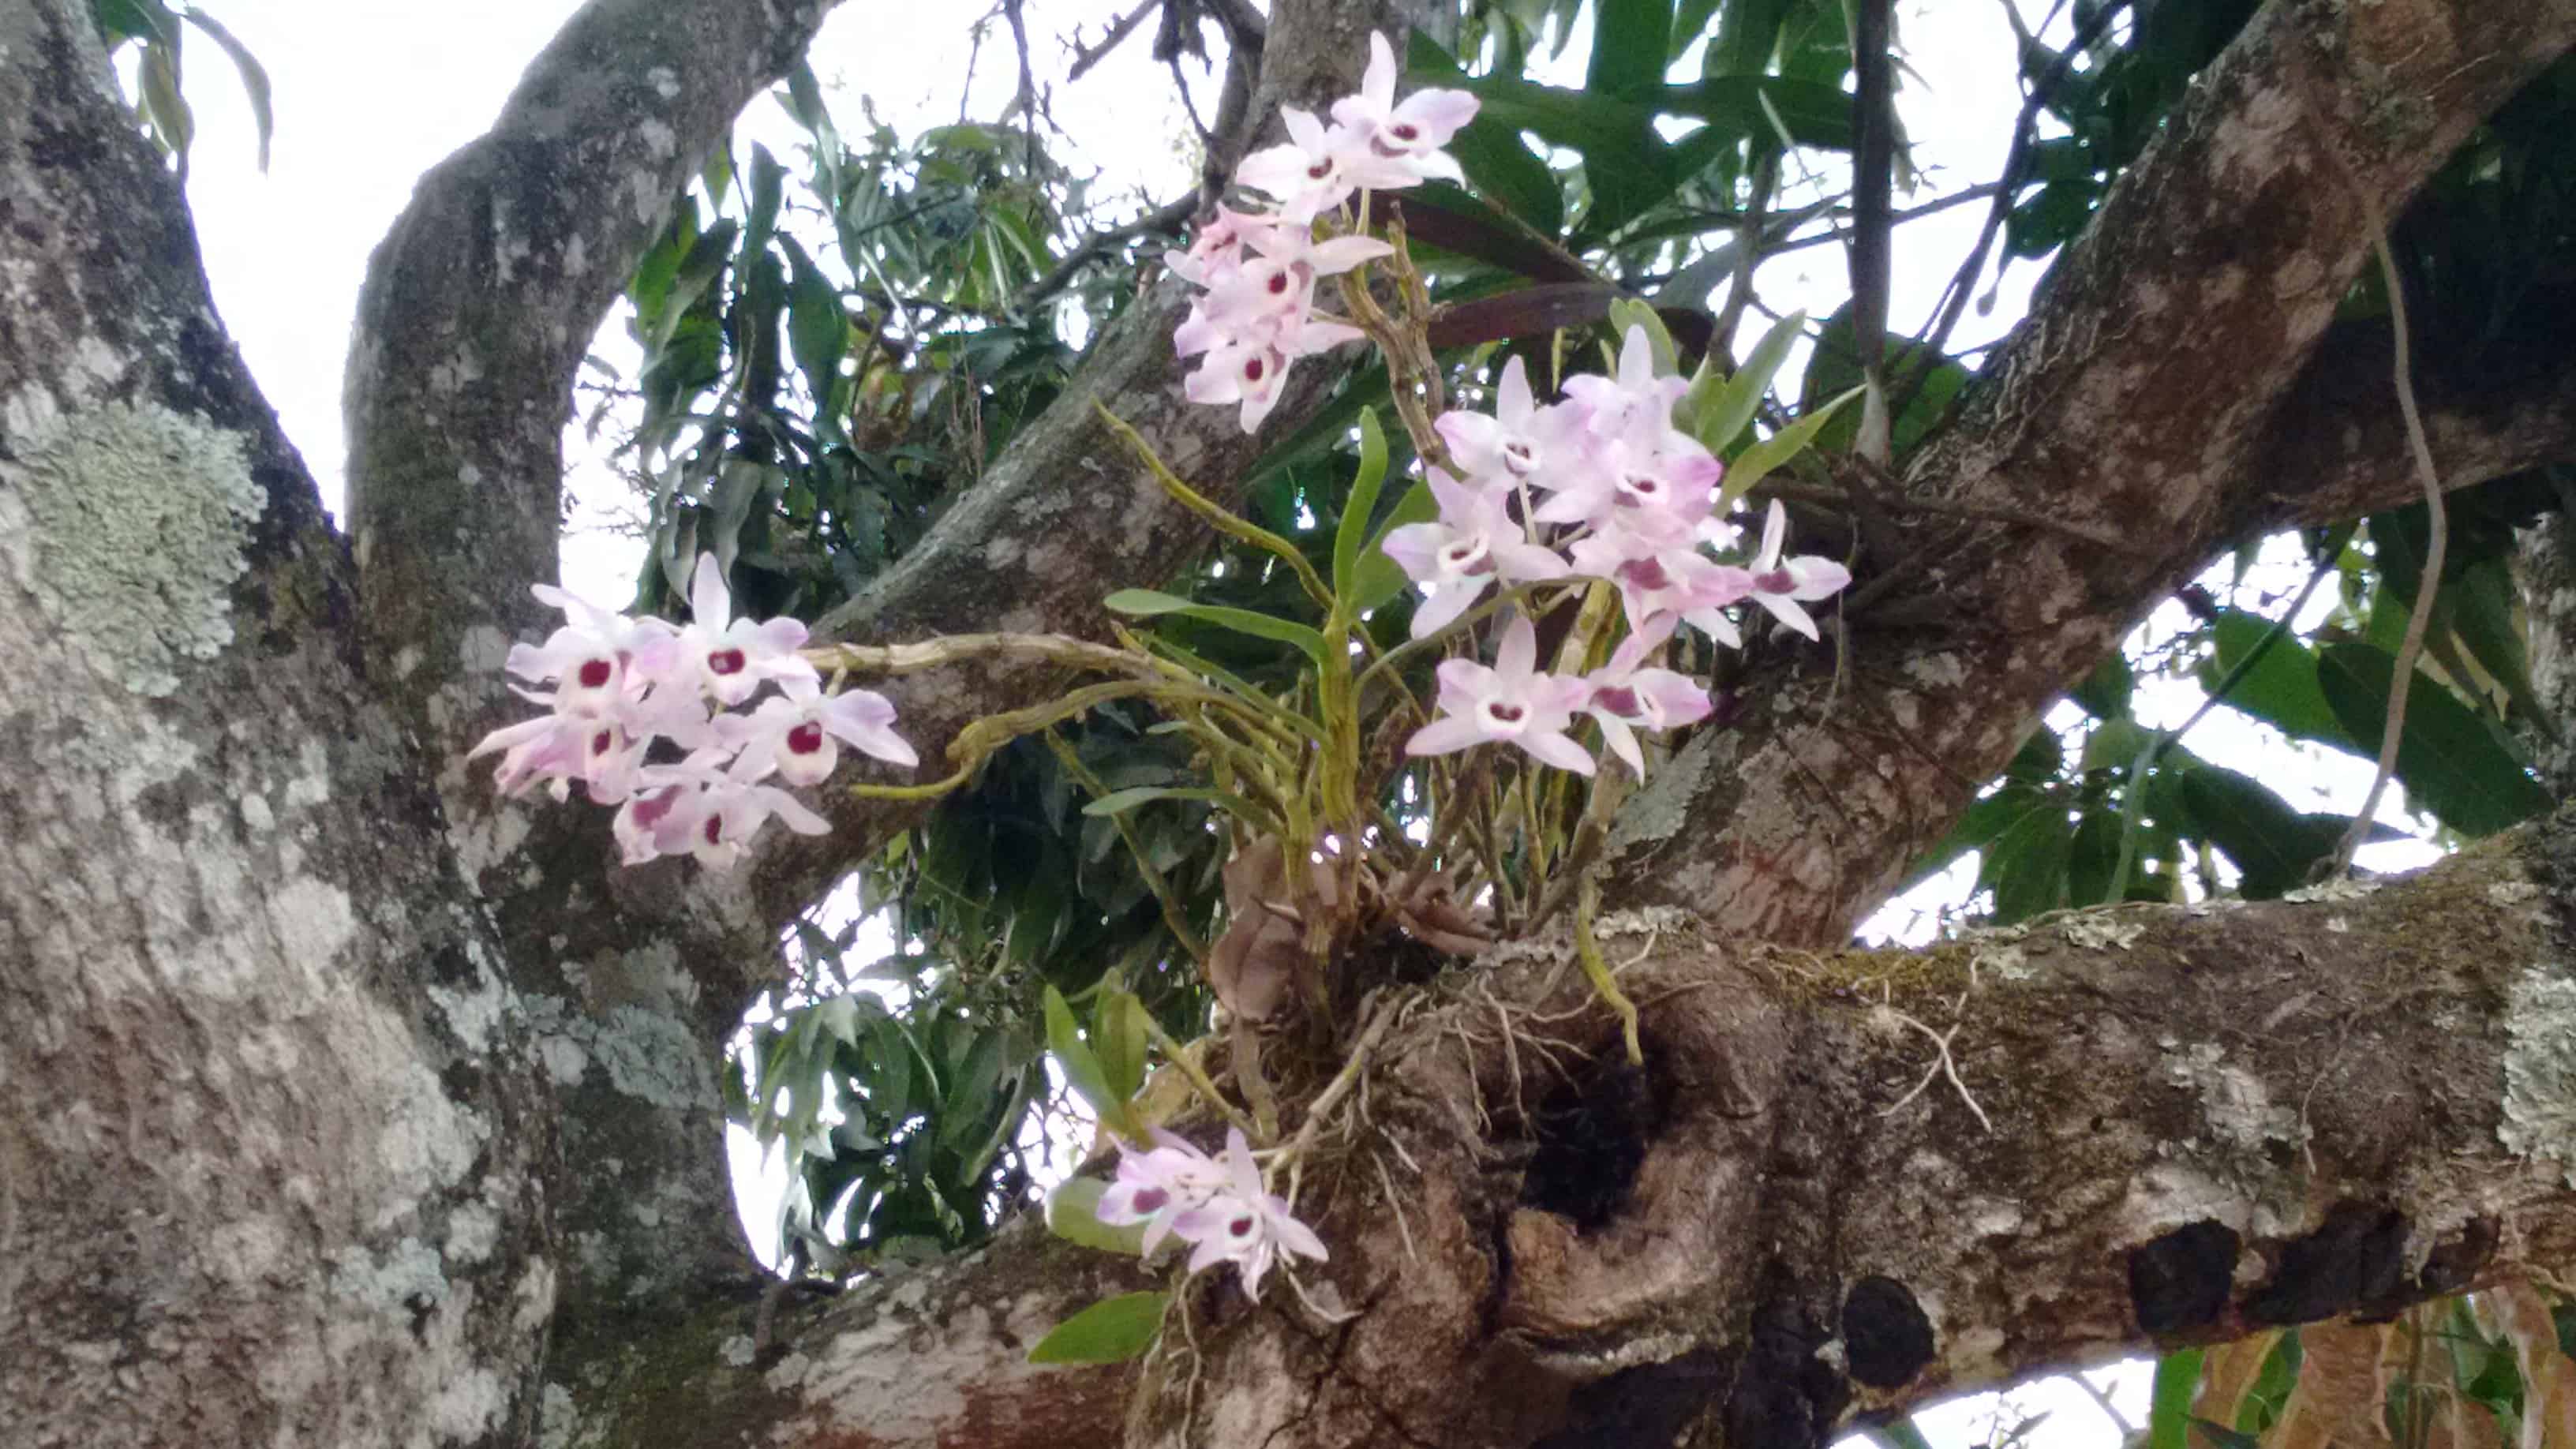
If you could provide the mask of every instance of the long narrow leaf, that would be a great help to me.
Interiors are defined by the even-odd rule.
[[[1155,590],[1127,589],[1114,592],[1103,602],[1111,611],[1137,617],[1180,615],[1243,633],[1293,645],[1321,664],[1328,653],[1322,634],[1310,626],[1243,609],[1197,603]]]
[[[1723,452],[1752,421],[1763,397],[1804,328],[1807,316],[1803,309],[1786,316],[1771,327],[1731,378],[1720,380],[1712,369],[1694,389],[1684,400],[1688,431],[1713,452]]]
[[[2188,1449],[2192,1402],[2201,1374],[2205,1351],[2198,1349],[2185,1349],[2168,1354],[2157,1364],[2151,1397],[2149,1425],[2149,1449]]]
[[[1385,436],[1373,409],[1362,409],[1359,417],[1360,462],[1337,529],[1334,546],[1332,582],[1337,601],[1347,610],[1360,556],[1368,536],[1370,520],[1388,468],[1389,456]]]
[[[224,51],[236,67],[253,116],[257,133],[257,165],[262,174],[268,170],[274,129],[271,84],[267,72],[250,50],[219,22],[201,10],[192,9],[182,13],[182,18],[198,27]]]
[[[1864,389],[1853,389],[1817,408],[1780,431],[1747,447],[1725,470],[1718,507],[1722,510],[1770,473],[1805,450],[1839,409],[1861,395]]]

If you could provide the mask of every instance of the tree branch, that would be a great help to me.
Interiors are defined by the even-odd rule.
[[[1150,235],[1175,233],[1183,229],[1198,207],[1197,195],[1192,193],[1153,209],[1129,223],[1094,233],[1071,250],[1054,268],[1022,289],[1013,302],[1013,311],[1025,312],[1060,294],[1084,269],[1128,243]]]
[[[2241,531],[2335,522],[2411,502],[2416,492],[2401,421],[2387,402],[2386,368],[2392,342],[2385,321],[2336,323],[2269,422],[2243,486],[2231,492]],[[2527,325],[2468,354],[2427,360],[2417,369],[2427,431],[2447,489],[2461,489],[2548,463],[2576,460],[2576,364],[2568,361],[2553,312],[2544,303],[2519,314]]]
[[[2394,0],[2364,12],[2268,7],[2206,71],[2156,141],[2114,187],[1954,429],[1916,454],[1905,491],[1942,502],[2045,512],[2135,546],[2106,551],[2064,530],[1970,522],[1921,548],[1928,563],[1889,599],[1886,614],[1919,623],[1854,629],[1841,691],[1828,660],[1777,651],[1738,687],[1755,701],[1731,727],[1703,732],[1634,797],[1611,841],[1615,887],[1626,900],[1691,904],[1758,936],[1820,945],[1838,941],[2007,759],[2031,719],[2116,644],[2136,617],[2195,568],[2246,518],[2272,423],[2365,255],[2368,230],[2346,173],[2379,197],[2409,196],[2477,123],[2576,38],[2576,0],[2559,0],[2504,16],[2468,0]],[[2387,129],[2380,98],[2408,96],[2404,135]]]
[[[745,1000],[776,973],[775,931],[742,909],[738,884],[715,878],[680,887],[681,870],[621,871],[599,814],[502,800],[460,757],[478,735],[527,706],[507,693],[500,665],[511,639],[538,639],[559,620],[527,595],[529,583],[556,578],[563,432],[574,374],[606,310],[683,191],[747,102],[798,60],[829,7],[828,0],[589,0],[529,68],[489,132],[432,170],[370,263],[348,370],[350,520],[359,568],[358,628],[366,671],[433,765],[447,812],[446,844],[500,932],[512,1023],[549,1061],[553,1144],[569,1165],[545,1190],[552,1228],[582,1245],[562,1263],[563,1346],[589,1331],[622,1332],[605,1306],[754,1270],[735,1225],[716,1078]]]
[[[1732,1443],[1809,1446],[1852,1418],[2147,1348],[2228,1339],[2262,1326],[2388,1312],[2423,1298],[2560,1266],[2576,1248],[2576,1086],[2559,1049],[2576,1010],[2565,872],[2576,815],[2564,815],[2397,881],[2338,884],[2305,901],[2071,912],[1919,951],[1809,951],[1752,944],[1672,910],[1608,918],[1606,947],[1643,1014],[1649,1075],[1623,1080],[1616,1021],[1593,997],[1561,940],[1450,977],[1405,1016],[1366,1089],[1367,1130],[1307,1178],[1333,1257],[1304,1286],[1358,1316],[1328,1331],[1278,1293],[1258,1312],[1219,1280],[1186,1295],[1199,1357],[1167,1341],[1131,1411],[1128,1371],[1025,1369],[1029,1338],[1093,1296],[1134,1286],[1117,1264],[1020,1230],[975,1259],[888,1282],[795,1319],[777,1363],[686,1369],[667,1399],[725,1405],[726,1422],[795,1443],[1116,1442],[1135,1444],[1424,1445],[1663,1443],[1712,1416]],[[1910,1092],[1938,1060],[1924,1033],[1945,1040],[1956,1078]]]
[[[601,318],[692,177],[747,103],[802,55],[832,0],[589,0],[529,68],[490,131],[433,169],[369,264],[347,375],[349,512],[362,578],[360,621],[371,671],[437,747],[459,752],[514,704],[496,667],[507,642],[548,624],[526,586],[556,577],[563,431],[572,379]],[[468,820],[494,809],[487,791],[453,801]]]

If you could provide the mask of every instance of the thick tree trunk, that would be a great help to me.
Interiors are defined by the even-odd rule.
[[[307,475],[216,324],[178,192],[118,106],[85,0],[0,0],[0,720],[13,766],[0,815],[0,1325],[0,1438],[31,1445],[510,1443],[526,1429],[555,1282],[540,1187],[553,1147],[550,1114],[524,1038],[500,1004],[495,941],[458,879],[417,752],[361,674],[348,628],[356,581]]]

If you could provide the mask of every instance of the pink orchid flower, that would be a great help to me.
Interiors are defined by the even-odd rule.
[[[1776,498],[1770,504],[1760,550],[1752,564],[1750,598],[1787,626],[1813,641],[1821,638],[1817,625],[1801,604],[1829,597],[1849,585],[1852,576],[1842,564],[1819,556],[1781,557],[1786,523],[1785,509]]]
[[[1457,162],[1441,149],[1478,113],[1477,97],[1463,90],[1434,89],[1417,92],[1399,103],[1394,96],[1398,65],[1385,35],[1371,33],[1371,56],[1359,94],[1336,101],[1331,109],[1335,120],[1360,135],[1373,155],[1408,166],[1416,179],[1464,180]]]
[[[1451,450],[1452,461],[1472,479],[1506,479],[1545,488],[1556,486],[1549,480],[1555,468],[1572,462],[1583,450],[1583,418],[1581,408],[1562,404],[1541,408],[1536,405],[1522,356],[1510,358],[1498,382],[1495,412],[1490,415],[1466,411],[1445,412],[1434,425]]]
[[[1590,691],[1586,709],[1599,725],[1610,748],[1642,779],[1645,763],[1634,731],[1639,728],[1658,731],[1698,722],[1710,715],[1713,706],[1706,692],[1684,674],[1644,663],[1671,636],[1673,617],[1664,614],[1622,642],[1606,665],[1584,679]]]
[[[1328,1259],[1327,1249],[1316,1233],[1294,1216],[1285,1200],[1266,1191],[1242,1131],[1230,1128],[1226,1149],[1218,1161],[1226,1176],[1224,1189],[1176,1217],[1172,1231],[1195,1246],[1188,1267],[1193,1273],[1221,1262],[1234,1262],[1239,1269],[1247,1296],[1257,1302],[1261,1280],[1273,1266],[1288,1258]]]
[[[1420,178],[1410,161],[1374,155],[1365,135],[1343,126],[1328,127],[1310,111],[1283,105],[1280,114],[1291,140],[1247,155],[1236,171],[1237,182],[1278,199],[1280,219],[1298,227],[1339,206],[1358,189],[1402,189]]]
[[[891,728],[897,713],[885,696],[865,689],[849,689],[827,696],[810,680],[781,680],[782,694],[765,699],[751,715],[719,715],[715,726],[726,744],[740,752],[737,768],[743,779],[758,780],[773,770],[793,786],[821,784],[837,768],[840,743],[846,743],[872,757],[909,768],[920,763],[914,749]]]
[[[700,689],[726,706],[738,705],[755,693],[764,679],[817,678],[812,666],[796,654],[808,638],[805,624],[788,617],[760,622],[732,617],[730,592],[713,552],[700,554],[690,589],[692,622],[679,632],[677,678],[693,680]]]
[[[1425,475],[1441,512],[1436,521],[1406,525],[1390,531],[1381,548],[1416,582],[1430,585],[1433,592],[1412,617],[1412,636],[1420,639],[1454,622],[1497,580],[1523,582],[1564,576],[1568,566],[1554,551],[1530,543],[1521,525],[1511,519],[1504,491],[1461,483],[1435,467]]]
[[[542,602],[565,613],[568,619],[542,645],[512,644],[504,666],[509,672],[532,682],[561,681],[552,702],[559,713],[593,718],[614,713],[652,679],[668,669],[677,657],[677,631],[660,619],[627,617],[548,584],[535,584],[530,591]]]
[[[1566,379],[1567,395],[1591,409],[1593,430],[1604,436],[1624,436],[1640,420],[1658,429],[1669,428],[1671,409],[1688,389],[1687,379],[1659,376],[1655,371],[1652,347],[1642,325],[1631,326],[1626,333],[1615,378],[1584,374]]]
[[[1543,763],[1589,776],[1596,767],[1591,755],[1564,733],[1576,709],[1585,705],[1591,688],[1582,679],[1568,679],[1536,671],[1536,632],[1527,618],[1516,618],[1505,632],[1493,668],[1469,659],[1445,660],[1438,668],[1440,718],[1415,733],[1405,744],[1409,755],[1447,754],[1486,742],[1514,744]]]
[[[1095,1206],[1094,1215],[1101,1223],[1113,1225],[1145,1224],[1142,1247],[1151,1254],[1184,1214],[1201,1206],[1227,1186],[1227,1170],[1195,1146],[1159,1127],[1153,1133],[1157,1145],[1148,1151],[1122,1150],[1115,1180]]]

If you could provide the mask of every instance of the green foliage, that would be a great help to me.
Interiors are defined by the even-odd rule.
[[[137,94],[134,100],[137,117],[162,151],[173,158],[181,177],[185,177],[196,123],[182,91],[184,40],[192,26],[224,53],[239,78],[256,126],[259,170],[267,171],[274,130],[271,83],[264,67],[246,45],[213,16],[192,6],[175,7],[164,0],[92,0],[90,10],[111,56],[132,46],[137,52]]]
[[[800,170],[757,146],[712,165],[633,275],[628,292],[641,362],[631,379],[593,358],[594,430],[617,404],[633,404],[638,422],[619,452],[648,498],[658,567],[640,580],[639,603],[656,609],[679,597],[695,553],[712,548],[752,609],[814,616],[849,598],[916,541],[942,508],[1060,389],[1074,352],[1059,335],[1057,307],[1033,290],[1096,223],[1087,190],[1019,131],[961,123],[905,140],[880,124],[856,147],[844,140],[809,73],[796,71],[780,100],[807,135]]]
[[[640,582],[645,605],[666,604],[698,548],[716,549],[750,610],[813,615],[854,595],[898,559],[1064,385],[1075,335],[1098,335],[1131,293],[1128,265],[1161,244],[1143,239],[1052,300],[1031,291],[1089,233],[1119,218],[1020,127],[965,123],[902,138],[873,120],[846,135],[801,69],[781,95],[804,140],[785,160],[755,146],[715,163],[631,280],[639,368],[594,390],[641,420],[624,456],[651,505],[659,565]],[[1202,942],[1217,929],[1227,804],[1170,720],[1123,702],[1059,728],[1071,765],[1034,740],[1011,746],[866,869],[866,902],[891,915],[899,955],[856,971],[840,960],[849,938],[807,944],[808,992],[755,1036],[740,1116],[797,1152],[804,1230],[864,1253],[974,1241],[1029,1198],[1021,1146],[1055,1108],[1043,1061],[1052,1043],[1073,1096],[1112,1117],[1135,1101],[1144,1021],[1184,1039],[1204,1029],[1209,996],[1149,881],[1159,877]],[[1841,0],[1475,0],[1453,53],[1417,33],[1405,45],[1413,83],[1467,86],[1486,108],[1453,145],[1469,184],[1406,193],[1407,233],[1439,317],[1438,360],[1464,406],[1516,355],[1545,395],[1565,368],[1637,321],[1694,376],[1684,422],[1731,461],[1724,486],[1737,498],[1798,447],[1844,450],[1858,425],[1849,313],[1772,324],[1739,365],[1708,304],[1734,276],[1749,210],[1823,223],[1840,169],[1811,153],[1850,147],[1850,25]],[[2343,576],[2343,605],[2323,627],[2275,637],[2262,605],[2231,596],[2175,635],[2105,662],[2073,692],[2084,721],[2035,734],[1921,863],[1918,876],[1973,852],[1996,921],[2104,901],[2277,894],[2300,885],[2349,822],[2291,804],[2265,780],[2166,742],[2137,719],[2142,695],[2185,678],[2294,740],[2365,759],[2375,753],[2393,638],[2418,589],[2421,510],[2374,517],[2362,533],[2309,540]],[[1379,652],[1408,639],[1412,596],[1377,542],[1433,511],[1404,436],[1378,427],[1392,393],[1384,367],[1364,362],[1311,419],[1279,436],[1241,484],[1245,530],[1172,579],[1134,579],[1108,602],[1164,657],[1244,691],[1286,699],[1354,631]],[[2557,143],[2576,104],[2567,64],[2479,131],[2396,225],[2424,357],[2469,356],[2576,274],[2576,150]],[[2506,728],[2537,724],[2504,558],[2513,532],[2555,495],[2524,478],[2452,496],[2453,547],[2397,766],[2410,805],[2458,836],[2500,829],[2540,800]],[[2188,0],[2092,25],[2076,64],[2034,41],[2021,60],[2051,122],[2009,204],[2008,252],[2041,259],[2074,236],[2254,3]],[[1940,431],[1975,384],[1973,360],[1891,336],[1892,376],[1922,375],[1892,420],[1897,465]],[[1535,64],[1565,51],[1588,20],[1581,89],[1542,81]],[[2369,284],[2345,299],[2347,321],[2385,312]],[[1427,657],[1389,672],[1427,688]],[[1310,579],[1351,613],[1329,616]]]

